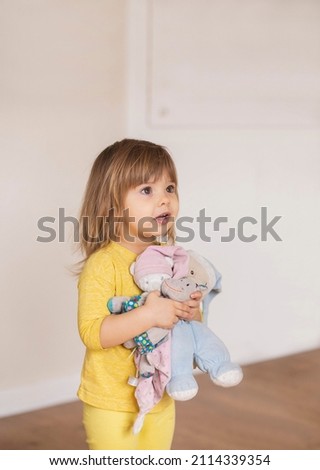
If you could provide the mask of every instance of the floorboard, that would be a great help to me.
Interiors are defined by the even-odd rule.
[[[239,386],[229,389],[223,389],[212,384],[207,375],[196,376],[199,386],[199,393],[192,401],[177,403],[177,419],[176,430],[172,448],[184,450],[219,449],[320,449],[320,349],[244,367],[244,380]],[[86,449],[85,437],[81,421],[81,404],[77,401],[61,405],[0,419],[0,449]]]

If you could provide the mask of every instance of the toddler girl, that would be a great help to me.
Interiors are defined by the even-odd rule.
[[[135,374],[133,354],[121,345],[126,341],[153,327],[172,329],[179,319],[200,320],[201,316],[199,308],[201,296],[199,292],[194,293],[188,302],[177,302],[161,297],[158,291],[150,292],[144,305],[122,315],[111,315],[107,308],[107,301],[114,296],[131,296],[141,293],[129,271],[130,265],[147,246],[156,243],[157,239],[165,237],[170,245],[174,243],[174,223],[179,207],[176,169],[171,157],[164,147],[142,140],[125,139],[106,148],[95,160],[89,177],[80,215],[81,247],[85,255],[84,265],[78,283],[78,323],[80,336],[86,348],[78,396],[83,403],[83,418],[89,449],[170,449],[173,436],[175,420],[174,401],[165,393],[162,399],[146,417],[142,431],[134,436],[132,429],[138,410],[133,387],[127,383],[129,377]]]

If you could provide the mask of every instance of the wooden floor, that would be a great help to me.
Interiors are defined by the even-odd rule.
[[[242,384],[232,389],[222,389],[212,384],[206,375],[196,376],[200,390],[197,396],[191,401],[177,403],[177,425],[172,449],[262,449],[320,449],[320,349],[309,352],[244,367],[245,378]],[[0,449],[86,449],[85,437],[81,422],[81,405],[78,401],[67,404],[1,419],[0,424]]]

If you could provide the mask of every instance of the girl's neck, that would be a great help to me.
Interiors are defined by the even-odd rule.
[[[119,240],[121,241],[117,242],[120,246],[122,246],[135,253],[138,254],[142,253],[147,247],[156,244],[156,241],[144,242],[140,240],[134,241],[135,242],[131,242],[124,240]]]

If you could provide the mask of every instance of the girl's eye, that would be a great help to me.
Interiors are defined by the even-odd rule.
[[[144,187],[141,191],[142,194],[149,195],[152,193],[152,189],[149,185],[148,187]]]
[[[176,192],[175,191],[175,186],[173,185],[169,185],[167,188],[167,192],[172,193]]]

